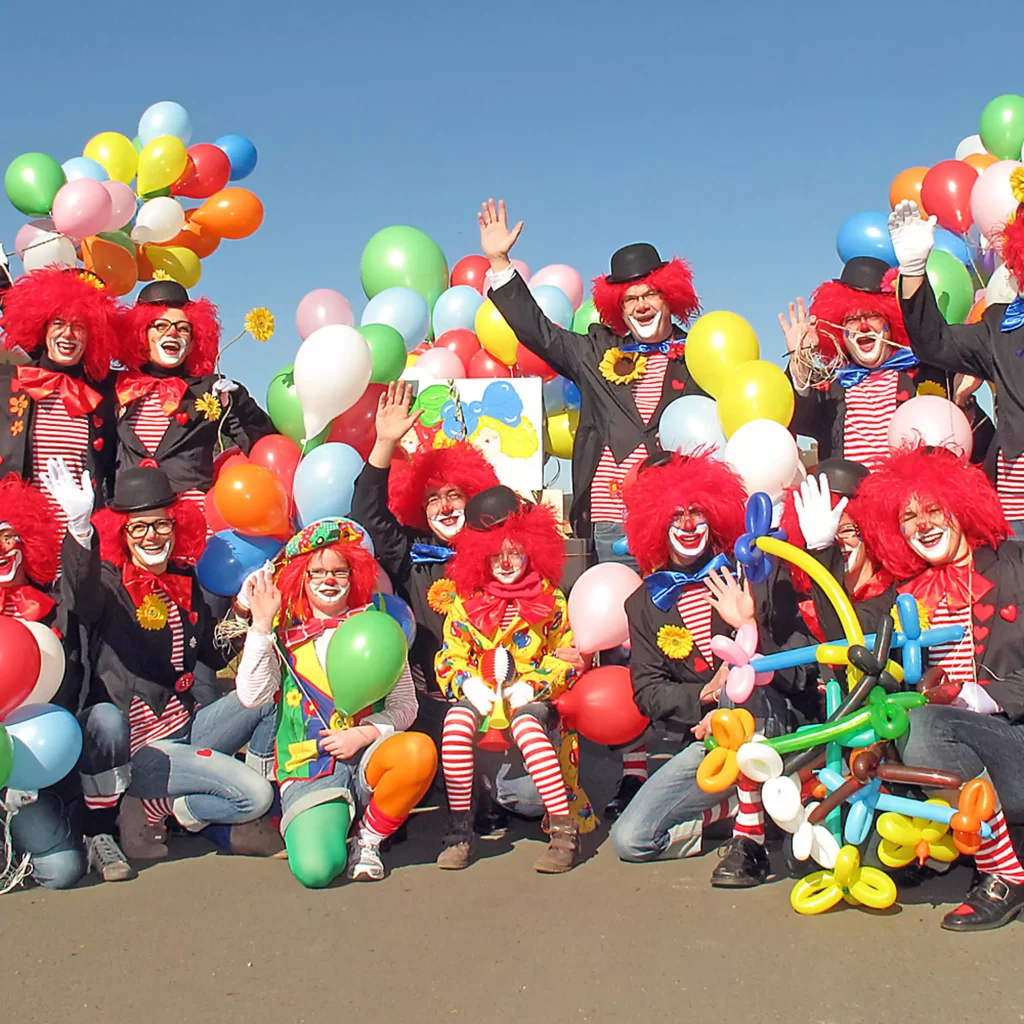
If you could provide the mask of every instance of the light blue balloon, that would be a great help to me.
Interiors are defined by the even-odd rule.
[[[345,443],[327,442],[305,455],[299,464],[293,480],[293,494],[301,526],[304,527],[318,520],[333,517],[346,517],[351,509],[355,481],[363,467],[363,460],[355,449]]]
[[[888,230],[888,215],[881,212],[867,211],[852,215],[845,220],[837,233],[836,246],[839,257],[845,263],[857,256],[871,256],[882,260],[893,267],[897,265],[897,261]]]
[[[187,146],[192,138],[192,125],[190,116],[183,106],[173,101],[160,101],[147,108],[141,116],[138,127],[138,136],[144,146],[157,138],[164,136],[172,136],[178,138]]]
[[[457,285],[443,292],[437,300],[434,306],[432,324],[435,337],[439,337],[449,330],[458,329],[474,330],[476,313],[484,301],[483,297],[476,289],[466,285]]]
[[[579,410],[581,402],[581,394],[577,385],[572,380],[563,379],[563,396],[566,410]]]
[[[65,161],[62,165],[67,181],[72,181],[87,178],[100,182],[109,181],[109,176],[106,170],[98,161],[82,156],[78,156]]]
[[[664,409],[659,424],[660,442],[664,450],[689,454],[698,448],[717,448],[716,457],[723,457],[726,439],[719,419],[715,400],[705,396],[691,395],[675,399]]]
[[[14,753],[12,770],[7,785],[12,789],[39,790],[57,783],[74,769],[82,750],[82,732],[76,718],[64,709],[52,704],[35,704],[21,707],[10,713],[3,723],[13,743]]]
[[[572,325],[574,312],[570,301],[562,290],[552,285],[539,285],[530,289],[536,302],[548,319],[565,329],[570,329]]]
[[[389,325],[401,334],[410,352],[425,339],[430,325],[430,315],[426,300],[417,292],[408,288],[398,286],[385,289],[370,299],[362,314],[361,325],[376,323]]]
[[[961,236],[941,227],[936,227],[934,248],[948,252],[969,268],[971,267],[971,258],[966,240]]]
[[[553,415],[565,411],[566,407],[564,388],[566,382],[565,378],[557,377],[542,384],[543,405],[547,415]]]
[[[236,134],[229,134],[215,140],[214,145],[223,150],[228,157],[231,165],[230,180],[235,181],[243,179],[252,173],[256,166],[258,156],[257,149],[250,139],[244,136]]]
[[[279,553],[283,546],[281,541],[268,537],[245,536],[232,530],[222,530],[209,539],[196,567],[196,573],[202,586],[207,590],[221,596],[233,596],[237,594],[247,576]]]

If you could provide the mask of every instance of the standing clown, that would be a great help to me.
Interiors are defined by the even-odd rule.
[[[307,888],[325,888],[348,867],[349,879],[378,880],[385,876],[379,844],[399,828],[431,785],[438,764],[435,746],[426,735],[407,731],[417,715],[416,695],[407,663],[394,687],[381,702],[356,714],[351,722],[340,719],[325,669],[328,645],[340,624],[370,605],[379,566],[364,546],[363,531],[344,520],[325,519],[309,525],[289,541],[275,576],[257,572],[246,585],[252,618],[235,684],[242,703],[251,708],[276,699],[278,705],[276,762],[282,809],[281,827],[293,876]],[[364,810],[351,844],[351,858],[346,848],[351,823],[358,807]]]

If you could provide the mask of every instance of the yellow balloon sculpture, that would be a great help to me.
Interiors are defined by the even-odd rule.
[[[800,914],[813,915],[825,912],[843,900],[852,905],[863,905],[873,909],[886,909],[894,904],[898,895],[896,885],[886,873],[876,868],[861,866],[859,850],[854,846],[848,845],[840,849],[833,871],[818,870],[798,881],[790,895],[791,906]]]
[[[492,301],[488,299],[478,308],[475,319],[475,332],[482,347],[493,356],[506,365],[511,366],[517,362],[517,353],[518,339]]]
[[[878,855],[881,862],[888,867],[901,868],[916,860],[923,865],[926,860],[931,859],[946,863],[956,860],[959,854],[949,825],[917,817],[912,817],[896,812],[886,812],[879,816],[875,826],[881,840],[878,849]],[[940,799],[931,799],[926,802],[948,809],[949,803]]]
[[[780,367],[764,360],[754,359],[731,369],[717,396],[717,412],[726,437],[730,437],[740,427],[753,420],[768,419],[788,427],[793,417],[795,406],[795,395],[788,377]]]
[[[759,359],[759,344],[753,328],[743,317],[729,311],[714,311],[701,316],[694,324],[687,336],[685,348],[685,361],[692,378],[705,392],[716,398],[724,391],[733,370],[741,364]]]

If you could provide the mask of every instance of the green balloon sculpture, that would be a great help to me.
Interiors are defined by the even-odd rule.
[[[380,610],[366,610],[346,619],[337,628],[328,645],[326,669],[337,711],[342,717],[351,717],[383,698],[396,684],[407,659],[407,642],[402,628],[394,618]]]
[[[369,299],[388,287],[407,287],[422,295],[431,310],[443,291],[449,287],[449,272],[445,257],[439,246],[424,232],[410,226],[392,226],[377,232],[368,242],[361,257],[360,270],[363,289]]]
[[[1024,97],[1013,94],[1005,94],[994,99],[988,103],[981,114],[979,132],[983,144],[988,152],[1000,159],[1020,160],[1024,143]]]
[[[66,182],[66,176],[60,164],[50,156],[35,152],[23,154],[12,161],[5,172],[5,190],[10,201],[21,213],[35,217],[49,215],[55,195]]]
[[[4,727],[0,724],[0,789],[5,785],[10,775],[13,765],[14,752],[13,747],[13,743],[8,733]]]
[[[268,413],[277,431],[300,445],[305,434],[301,405],[295,389],[293,367],[290,363],[275,374],[268,387],[266,404]],[[305,454],[325,441],[330,429],[328,426],[304,447]]]
[[[962,262],[950,253],[935,249],[928,257],[926,272],[936,298],[937,303],[947,323],[954,324],[961,324],[969,314],[974,301],[974,290],[970,274]]]
[[[366,340],[370,350],[372,362],[371,383],[389,383],[397,380],[405,368],[407,359],[407,349],[402,335],[394,328],[386,324],[367,324],[357,328]]]
[[[576,333],[584,335],[588,333],[590,325],[600,322],[600,317],[596,310],[593,299],[587,298],[580,306],[573,317],[572,330]]]

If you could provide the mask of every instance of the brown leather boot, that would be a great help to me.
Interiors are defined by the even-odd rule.
[[[271,815],[267,814],[251,822],[232,825],[230,832],[230,852],[234,855],[261,857],[277,857],[284,849],[284,842],[279,829],[272,822]]]
[[[470,812],[451,812],[443,839],[443,848],[435,863],[443,870],[461,870],[468,867],[472,852],[472,826]]]
[[[130,860],[157,860],[166,858],[168,854],[165,829],[161,826],[153,826],[148,823],[141,799],[126,796],[122,798],[119,813],[120,848]]]
[[[539,873],[555,874],[569,871],[579,863],[581,855],[581,846],[577,828],[573,819],[571,816],[549,816],[549,845],[547,849],[535,863],[535,870]]]

